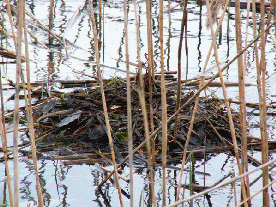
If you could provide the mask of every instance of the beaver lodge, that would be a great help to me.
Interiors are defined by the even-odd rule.
[[[79,164],[83,163],[92,164],[100,162],[110,162],[110,150],[103,111],[101,92],[97,81],[60,81],[62,87],[70,87],[73,91],[66,93],[53,91],[52,96],[45,98],[45,91],[33,92],[38,98],[34,105],[33,110],[37,140],[37,150],[41,158],[64,159],[66,164]],[[206,153],[207,155],[233,149],[227,114],[222,100],[214,97],[201,97],[196,115],[191,138],[188,147],[188,151],[193,152],[195,156],[200,159]],[[120,162],[127,154],[127,109],[126,80],[119,78],[113,78],[104,81],[104,86],[113,139],[117,162]],[[175,142],[174,139],[175,120],[168,123],[168,164],[176,163],[180,161],[186,140],[194,105],[194,101],[183,108],[177,117],[177,134]],[[139,86],[135,77],[132,79],[131,90],[132,120],[133,126],[133,139],[134,147],[138,146],[145,140],[142,114],[139,100],[138,91]],[[154,127],[155,129],[161,126],[161,100],[159,75],[155,75],[156,80],[153,86],[152,103],[154,114]],[[171,74],[166,74],[166,79],[168,84],[166,93],[167,101],[167,109],[168,117],[172,116],[175,112],[177,91],[174,83],[175,77]],[[182,87],[181,101],[181,105],[185,104],[193,95],[198,81],[191,81]],[[160,163],[162,159],[161,152],[161,130],[154,136],[155,150],[155,159],[156,163]],[[142,150],[140,150],[134,155],[135,163],[140,164],[145,164],[146,153]],[[240,130],[239,117],[234,114],[233,118],[238,142],[240,144]],[[147,86],[145,92],[146,107],[148,112],[150,111],[149,94]],[[259,142],[254,139],[254,144],[258,145]],[[143,77],[147,81],[147,74]],[[20,151],[24,154],[24,148]]]

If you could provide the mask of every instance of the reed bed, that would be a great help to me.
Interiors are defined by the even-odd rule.
[[[227,185],[233,185],[234,206],[254,206],[252,199],[261,192],[263,196],[263,206],[269,207],[272,202],[269,188],[276,182],[270,175],[276,161],[269,156],[270,150],[274,148],[276,142],[268,140],[268,108],[276,106],[267,104],[267,90],[266,47],[268,34],[275,25],[275,0],[268,4],[263,0],[247,2],[247,12],[246,31],[242,31],[241,16],[241,1],[235,0],[235,11],[236,55],[225,64],[221,63],[218,43],[218,39],[228,6],[234,3],[229,0],[196,1],[206,9],[206,27],[209,29],[212,39],[200,77],[192,80],[187,80],[189,68],[188,37],[189,14],[188,1],[181,2],[173,8],[168,1],[168,28],[164,26],[165,13],[163,0],[154,5],[152,1],[146,0],[145,4],[147,51],[147,63],[142,63],[140,43],[141,33],[140,29],[139,6],[142,2],[134,1],[134,13],[137,59],[135,63],[129,61],[129,10],[131,2],[123,1],[125,59],[120,61],[125,63],[126,79],[118,78],[104,79],[102,75],[101,52],[104,24],[104,8],[113,2],[82,1],[64,33],[59,35],[54,32],[54,1],[49,1],[49,22],[47,26],[25,9],[26,1],[17,1],[15,5],[6,0],[1,3],[5,7],[11,30],[11,35],[1,26],[2,42],[4,39],[14,42],[14,47],[1,44],[0,55],[6,58],[16,58],[15,83],[10,82],[14,87],[14,109],[12,115],[5,112],[2,80],[0,80],[1,96],[1,138],[7,178],[10,206],[19,206],[19,153],[23,153],[26,146],[31,146],[30,154],[32,158],[39,206],[45,206],[37,160],[43,152],[56,151],[58,145],[66,146],[73,154],[53,155],[51,159],[61,159],[69,165],[86,163],[98,166],[107,173],[98,186],[99,191],[109,180],[117,187],[120,206],[137,206],[134,200],[134,164],[142,165],[148,169],[149,191],[148,205],[156,206],[159,204],[156,196],[156,167],[162,165],[162,206],[176,206],[188,202],[192,207],[194,199],[203,196]],[[88,9],[92,34],[91,41],[95,63],[91,68],[91,74],[82,73],[91,79],[87,81],[61,82],[64,87],[74,88],[78,84],[84,88],[85,92],[76,90],[70,93],[56,92],[46,88],[37,89],[35,83],[31,82],[31,73],[28,44],[28,34],[46,49],[56,41],[62,47],[66,58],[70,56],[68,45],[78,47],[64,37],[70,29],[84,8]],[[234,154],[239,172],[230,172],[231,180],[224,181],[228,176],[211,186],[196,186],[193,179],[195,158],[206,160],[210,154],[219,153],[220,149]],[[171,71],[169,59],[166,72],[165,67],[164,30],[168,29],[171,36],[171,11],[179,6],[183,10],[179,36],[177,72]],[[247,58],[249,54],[254,56],[256,67],[256,80],[259,102],[253,106],[246,102],[246,77],[248,65]],[[225,80],[224,71],[237,61],[238,91],[238,101],[230,100],[226,87],[232,84]],[[248,106],[259,107],[260,138],[247,135]],[[179,173],[175,178],[175,201],[168,201],[166,194],[168,183],[168,168],[174,165],[179,166]],[[48,42],[43,42],[28,30],[26,23],[26,13],[47,33]],[[19,134],[20,112],[25,113],[30,141],[22,147],[18,146]],[[158,6],[158,51],[160,58],[158,64],[154,58],[153,17],[152,7]],[[250,175],[258,170],[262,171],[263,186],[252,193]],[[9,116],[13,121],[13,140],[12,153],[8,150],[6,121]],[[206,97],[206,90],[214,84],[222,89],[223,99]],[[212,54],[214,58],[218,72],[207,78],[206,74],[207,66]],[[129,182],[129,203],[125,203],[124,198],[125,193],[121,186],[122,181]],[[248,29],[250,14],[253,14],[253,39],[249,41]],[[184,170],[190,164],[190,174],[189,185],[183,184]],[[11,182],[8,159],[13,159],[14,185]],[[20,94],[23,89],[25,100],[25,107],[19,108]],[[120,171],[126,164],[129,168],[129,177],[125,178]],[[250,154],[249,149],[261,152],[261,161]],[[235,116],[230,103],[237,103],[239,117]],[[184,186],[188,186],[190,197],[182,197],[186,193],[180,193]],[[185,37],[186,64],[183,64],[183,41]],[[131,77],[130,65],[136,66],[137,72]],[[257,166],[249,172],[249,160]],[[108,163],[113,166],[113,170],[108,170],[103,163]],[[24,58],[22,54],[22,41],[25,47]],[[45,99],[41,98],[44,93],[50,95]],[[33,103],[33,96],[37,94],[37,101]],[[23,73],[23,64],[26,69],[26,78]],[[242,196],[236,195],[239,187]],[[111,175],[115,175],[115,182],[112,181]],[[182,79],[185,70],[186,80]],[[249,50],[253,46],[254,54]],[[123,143],[128,141],[127,148]],[[236,183],[240,179],[240,187]],[[170,49],[170,37],[168,43]],[[92,73],[96,69],[96,75]],[[142,72],[145,67],[146,73]],[[271,34],[273,40],[275,35]]]

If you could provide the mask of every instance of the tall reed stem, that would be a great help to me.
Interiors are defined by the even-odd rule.
[[[161,96],[162,116],[162,159],[163,179],[163,206],[167,205],[166,204],[166,176],[167,150],[167,110],[165,82],[164,73],[164,54],[163,35],[163,0],[159,0],[159,24],[160,44],[160,54],[161,74]]]
[[[91,25],[92,23],[94,41],[95,49],[97,64],[97,69],[98,77],[100,84],[102,98],[104,113],[105,120],[107,129],[107,133],[109,141],[110,148],[115,172],[115,178],[118,190],[118,193],[120,201],[120,205],[123,207],[124,205],[123,201],[122,196],[119,178],[118,173],[117,165],[115,155],[113,143],[113,140],[111,132],[111,128],[110,124],[109,119],[106,102],[105,94],[104,89],[103,82],[100,65],[100,57],[98,43],[97,31],[96,27],[96,23],[94,15],[94,11],[93,4],[91,0],[89,0],[90,11]]]
[[[28,94],[27,92],[28,97],[25,96],[25,103],[26,109],[28,116],[29,134],[30,132],[31,147],[33,163],[34,170],[36,179],[38,202],[40,207],[43,207],[44,205],[43,197],[41,187],[40,180],[38,172],[37,161],[36,146],[35,141],[34,126],[33,115],[31,99],[31,90],[30,71],[30,66],[29,51],[28,47],[27,30],[25,19],[25,3],[24,6],[24,17],[23,21],[24,31],[25,51],[26,63],[26,68],[27,84]],[[24,91],[26,95],[26,90],[24,86]],[[23,81],[22,79],[22,83],[25,85]]]
[[[0,78],[0,88],[1,104],[1,122],[0,126],[1,130],[1,138],[4,155],[5,165],[6,172],[7,176],[8,192],[9,192],[10,206],[13,207],[13,198],[12,189],[10,172],[9,170],[7,144],[7,132],[5,120],[4,99],[3,101],[2,79],[2,78]],[[1,73],[1,69],[0,71],[0,77],[1,77],[2,77]]]
[[[179,42],[178,51],[178,78],[177,83],[177,103],[176,101],[175,112],[180,107],[181,97],[181,78],[182,74],[181,69],[182,45],[183,42],[184,28],[187,23],[187,1],[185,1],[185,3],[183,7],[183,12],[181,24],[181,29]],[[176,115],[175,120],[174,133],[174,137],[173,141],[176,142],[177,135],[177,131],[178,119]]]
[[[261,81],[261,94],[262,94],[260,98],[260,121],[261,139],[262,161],[263,164],[269,161],[268,154],[268,143],[267,122],[267,118],[266,113],[267,115],[266,100],[266,76],[265,49],[266,42],[265,27],[265,11],[264,0],[260,0],[261,8],[261,22],[260,27],[261,43],[260,47],[261,47],[260,71]],[[269,207],[270,206],[268,189],[266,187],[263,192],[263,206]],[[263,186],[265,187],[269,182],[269,180],[268,167],[264,167],[266,168],[263,168]]]
[[[16,84],[15,88],[14,105],[14,126],[13,139],[13,143],[14,149],[13,147],[14,165],[14,205],[15,207],[19,206],[19,166],[18,161],[19,163],[18,150],[18,141],[19,109],[19,96],[20,88],[21,66],[21,58],[22,54],[21,53],[22,39],[23,17],[24,7],[25,1],[23,0],[18,2],[17,13],[17,30],[16,51]]]
[[[238,66],[239,92],[240,112],[241,134],[241,165],[242,171],[239,173],[243,173],[247,171],[248,171],[247,150],[247,131],[246,110],[245,89],[245,70],[243,56],[241,55],[238,59]],[[237,53],[239,53],[242,49],[242,42],[241,23],[240,2],[241,1],[237,0],[235,2],[235,17],[236,41]],[[247,197],[250,197],[249,177],[247,175],[246,180],[246,193],[247,191],[246,197],[242,197],[244,201]]]
[[[124,0],[124,20],[125,40],[125,48],[127,77],[127,118],[128,138],[128,142],[129,162],[130,182],[130,206],[133,207],[134,203],[133,202],[133,149],[132,130],[132,122],[131,103],[131,92],[130,83],[129,58],[128,39],[128,12],[127,10],[128,4],[127,0]]]
[[[54,0],[50,0],[50,5],[49,20],[49,30],[52,30],[53,24],[53,14]],[[52,42],[52,38],[50,33],[48,33],[48,43],[51,44]]]
[[[150,120],[150,124],[151,130],[149,131],[153,132],[154,130],[154,123],[153,118],[154,114],[153,109],[153,100],[152,96],[153,90],[152,85],[154,81],[154,68],[153,49],[152,30],[152,20],[151,7],[152,5],[151,0],[146,0],[146,8],[147,28],[147,32],[148,52],[148,66],[149,82],[148,80],[149,88],[149,98]],[[154,140],[151,140],[152,149],[152,153],[153,157],[152,156],[152,161],[155,162],[155,144]]]

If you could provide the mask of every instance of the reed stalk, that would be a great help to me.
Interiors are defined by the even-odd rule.
[[[19,96],[20,88],[21,66],[21,60],[22,52],[21,54],[22,44],[22,35],[23,21],[24,7],[25,1],[20,1],[18,2],[17,13],[17,30],[16,51],[16,82],[14,100],[14,127],[13,138],[13,142],[14,170],[14,205],[15,207],[19,206],[19,166],[18,147],[18,142],[19,110]]]
[[[250,13],[250,10],[251,0],[247,1],[247,13],[246,22],[245,31],[246,29],[245,34],[244,46],[245,44],[246,46],[248,39],[248,33],[249,21],[250,15],[249,17]],[[246,65],[247,59],[247,53],[244,53],[244,62],[245,68],[246,70],[246,67],[247,63]]]
[[[31,95],[32,91],[31,91],[30,70],[30,66],[29,51],[28,47],[27,30],[25,19],[25,3],[24,6],[23,23],[24,31],[25,51],[26,62],[26,66],[27,86],[28,91],[27,93],[28,97],[25,95],[25,103],[26,109],[28,116],[28,124],[30,137],[32,154],[33,164],[36,180],[36,185],[38,200],[39,206],[42,207],[44,206],[43,196],[42,193],[40,181],[37,164],[36,144],[35,143],[34,124],[32,107],[31,98],[32,100]],[[26,93],[26,89],[24,86],[24,94],[27,94]],[[24,81],[23,77],[21,82],[25,85]]]
[[[168,50],[167,63],[167,69],[169,72],[170,68],[170,51],[171,45],[170,47],[171,33],[171,10],[170,12],[171,4],[171,0],[168,0],[168,9],[169,7],[168,14],[168,37],[167,46]]]
[[[133,150],[132,123],[131,103],[131,94],[130,79],[129,66],[130,66],[129,62],[129,58],[128,39],[128,13],[127,9],[128,5],[128,1],[126,0],[124,0],[124,21],[125,41],[126,64],[127,78],[127,119],[128,139],[128,145],[129,159],[129,163],[130,183],[130,206],[133,207],[134,204],[133,199]]]
[[[241,135],[241,170],[243,170],[239,173],[243,173],[247,171],[248,171],[247,150],[247,131],[246,110],[245,89],[245,69],[244,65],[245,63],[243,59],[242,54],[238,59],[238,67],[239,91],[240,113]],[[241,52],[242,47],[242,43],[241,24],[240,2],[241,1],[237,0],[235,2],[235,19],[236,41],[237,53]],[[243,196],[243,200],[250,196],[250,194],[249,177],[246,177],[246,197],[244,197]],[[245,58],[246,57],[246,53],[244,53]]]
[[[264,163],[268,162],[269,158],[268,157],[268,146],[267,119],[266,115],[267,111],[266,104],[266,76],[265,49],[266,42],[265,25],[265,11],[264,0],[260,0],[261,8],[260,32],[261,40],[260,46],[261,50],[260,69],[259,73],[261,77],[261,86],[260,107],[260,120],[261,140],[262,162],[263,163]],[[263,190],[263,206],[269,207],[270,206],[268,189],[267,188]],[[269,180],[268,167],[264,167],[266,168],[263,168],[263,187],[265,187],[269,182]]]
[[[162,121],[162,160],[163,180],[163,204],[161,205],[165,206],[166,204],[166,173],[167,153],[167,110],[165,82],[164,71],[164,54],[163,25],[163,0],[159,0],[159,31],[160,39],[159,37],[160,43],[160,55],[161,75],[161,95]]]
[[[179,108],[181,100],[181,63],[182,46],[184,33],[184,28],[186,24],[187,26],[187,2],[186,0],[183,8],[183,12],[181,24],[181,28],[179,44],[178,49],[178,70],[177,75],[178,73],[177,86],[177,100],[175,108],[175,112]],[[177,131],[178,119],[176,114],[175,121],[174,132],[174,136],[173,141],[176,142],[177,135]]]
[[[148,156],[148,162],[150,170],[150,187],[151,205],[155,206],[157,205],[156,203],[154,185],[155,181],[154,180],[154,173],[153,166],[152,166],[154,154],[152,154],[151,146],[153,148],[151,145],[151,140],[155,141],[154,140],[152,136],[150,136],[149,128],[148,119],[146,108],[145,97],[144,85],[144,81],[142,73],[142,66],[140,50],[140,37],[139,32],[140,34],[139,25],[139,20],[137,6],[137,2],[138,1],[134,0],[135,12],[136,33],[137,56],[138,62],[138,75],[139,73],[138,80],[139,78],[138,89],[139,99],[142,111],[145,135],[145,141],[142,143],[146,144]],[[137,147],[135,152],[134,150],[133,153],[138,152]],[[124,163],[123,161],[129,158],[125,158],[121,163],[120,164]],[[148,39],[152,39],[150,38],[148,37]]]
[[[1,138],[4,155],[5,167],[7,178],[8,189],[10,204],[11,207],[13,207],[13,198],[12,189],[11,178],[9,169],[8,158],[7,140],[7,132],[5,120],[5,113],[3,96],[2,83],[2,78],[0,78],[0,85],[1,111],[1,121],[0,125],[1,133]],[[0,72],[0,77],[2,77],[1,73],[1,69]]]
[[[12,33],[12,38],[14,43],[15,49],[16,47],[16,37],[14,29],[14,25],[11,11],[10,1],[8,0],[6,0],[7,8],[9,19],[11,29]]]
[[[232,184],[233,188],[234,200],[235,206],[237,206],[237,193],[236,186],[236,182],[233,182]],[[235,178],[235,171],[233,170],[229,173],[231,173],[231,177],[234,178]]]
[[[109,141],[110,148],[112,156],[112,158],[115,174],[115,180],[117,185],[120,204],[123,207],[124,205],[122,195],[119,178],[118,173],[117,165],[116,160],[113,143],[113,140],[111,132],[111,128],[110,124],[109,119],[106,102],[105,94],[104,89],[103,82],[100,65],[100,58],[98,42],[97,33],[96,23],[94,15],[94,11],[93,4],[91,0],[89,0],[90,12],[91,24],[92,24],[94,40],[95,49],[97,64],[97,69],[98,77],[100,84],[102,98],[104,113],[105,121],[107,129],[107,133]]]
[[[50,0],[50,5],[49,20],[49,29],[51,32],[53,25],[53,14],[54,0]],[[48,33],[48,43],[51,44],[52,44],[52,40],[51,35],[52,34]]]
[[[251,174],[257,171],[275,163],[276,163],[276,159],[274,159],[270,161],[257,167],[250,171],[248,171],[245,173],[235,177],[226,182],[219,184],[213,187],[207,189],[185,199],[183,199],[169,205],[166,206],[168,207],[174,207],[186,202],[197,198],[201,196],[214,191],[228,185],[233,183],[234,182]]]
[[[153,118],[154,114],[153,109],[153,104],[152,94],[153,90],[152,85],[154,81],[154,68],[153,49],[152,30],[152,20],[151,7],[152,5],[151,0],[146,0],[146,9],[147,29],[147,33],[148,53],[148,69],[149,83],[148,81],[149,87],[149,97],[150,119],[150,126],[151,130],[149,131],[153,132],[154,130],[154,123]],[[155,141],[153,140],[151,140],[152,150],[153,157],[152,158],[153,164],[155,161]]]

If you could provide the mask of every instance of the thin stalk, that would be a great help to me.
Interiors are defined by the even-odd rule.
[[[152,6],[151,0],[146,0],[146,8],[147,28],[147,32],[148,52],[148,68],[149,80],[148,85],[149,83],[149,98],[150,118],[150,122],[151,132],[155,131],[154,130],[154,123],[153,118],[154,114],[153,110],[153,106],[152,91],[153,93],[152,85],[154,81],[154,68],[153,49],[152,30],[152,23],[151,4]],[[152,161],[155,162],[155,144],[154,140],[151,140],[152,150],[153,158],[152,156]]]
[[[169,72],[170,68],[170,52],[171,46],[170,48],[171,33],[171,13],[170,9],[168,11],[168,37],[167,46],[168,50],[167,63],[167,69]],[[168,8],[170,8],[171,8],[171,0],[168,0]]]
[[[175,108],[175,112],[180,107],[181,97],[181,61],[182,47],[184,32],[184,28],[187,23],[187,2],[186,0],[183,8],[183,12],[181,24],[181,28],[179,44],[178,49],[178,72],[177,89],[177,100]],[[178,120],[177,115],[175,119],[174,133],[174,137],[173,141],[176,142],[177,132],[177,128]]]
[[[144,126],[145,136],[146,140],[142,143],[146,144],[147,148],[148,156],[148,161],[150,168],[150,176],[151,200],[153,206],[154,206],[158,205],[156,203],[154,185],[154,173],[152,164],[151,145],[150,140],[154,140],[152,136],[150,136],[148,123],[148,119],[146,110],[145,97],[144,84],[144,80],[142,74],[142,67],[140,49],[140,44],[139,39],[140,41],[139,30],[139,21],[137,7],[137,2],[138,1],[134,0],[135,10],[136,31],[136,35],[137,53],[138,62],[139,86],[139,91],[138,89],[140,103],[142,111]],[[123,163],[122,161],[120,164]]]
[[[16,48],[16,38],[14,29],[14,25],[12,17],[11,9],[10,5],[10,1],[8,0],[6,0],[8,14],[10,23],[11,30],[12,32],[12,36],[15,48]]]
[[[250,10],[251,0],[248,0],[247,3],[247,12],[246,25],[245,29],[246,29],[245,35],[245,39],[244,41],[246,46],[248,38],[248,34],[249,18]],[[246,67],[247,53],[244,53],[244,63],[246,69]]]
[[[246,110],[245,89],[245,69],[244,65],[245,63],[242,56],[241,55],[238,59],[238,66],[239,88],[239,94],[240,110],[240,114],[241,136],[241,170],[243,170],[239,173],[243,173],[247,171],[248,171],[247,146],[247,131]],[[237,0],[235,2],[235,19],[236,41],[237,53],[241,52],[242,47],[242,43],[241,24],[240,2],[241,1]],[[250,194],[249,177],[246,177],[246,197],[244,197],[243,196],[243,200],[250,196]],[[246,57],[246,53],[244,53],[245,58]]]
[[[111,128],[110,124],[109,119],[106,102],[105,94],[104,89],[103,82],[100,65],[100,57],[98,45],[97,31],[96,27],[96,23],[95,19],[94,14],[93,4],[91,0],[89,0],[90,12],[91,24],[92,24],[94,40],[95,49],[97,64],[97,69],[98,77],[100,84],[102,99],[103,104],[104,114],[106,125],[109,142],[112,158],[113,163],[114,167],[116,184],[117,184],[118,192],[121,206],[124,206],[121,190],[120,183],[119,179],[117,166],[114,149],[112,136],[111,132]]]
[[[159,25],[160,45],[160,54],[161,74],[161,96],[162,116],[162,159],[163,179],[163,206],[167,205],[166,204],[166,168],[167,158],[166,160],[167,152],[167,110],[165,82],[164,71],[164,59],[163,30],[163,0],[159,0]]]
[[[34,126],[33,115],[31,99],[31,90],[30,71],[30,64],[29,53],[28,44],[27,33],[27,29],[25,21],[25,12],[24,12],[24,23],[23,21],[24,31],[25,50],[26,64],[26,71],[27,81],[28,97],[25,96],[25,103],[26,109],[28,116],[28,123],[30,136],[33,165],[36,179],[38,202],[40,207],[43,207],[44,205],[43,197],[41,187],[37,164],[37,158],[35,141]],[[24,86],[24,93],[25,91],[26,90]],[[25,85],[23,81],[21,82]],[[25,7],[25,4],[24,3],[24,7]]]
[[[268,162],[269,158],[268,157],[268,146],[267,119],[266,115],[267,111],[266,104],[266,86],[265,73],[266,75],[265,52],[266,39],[265,30],[265,11],[264,0],[260,0],[261,8],[261,20],[260,24],[261,46],[260,44],[261,50],[260,68],[262,95],[260,101],[260,120],[261,140],[262,162],[263,163],[264,163]],[[263,192],[263,206],[269,207],[270,206],[268,189],[266,187]],[[266,168],[263,168],[263,187],[267,185],[269,181],[268,167],[264,167]]]
[[[0,78],[0,87],[1,105],[1,126],[0,124],[1,130],[1,138],[4,155],[5,165],[6,172],[7,176],[8,192],[9,192],[10,206],[13,207],[13,196],[12,191],[11,178],[9,169],[7,147],[7,130],[6,128],[5,117],[4,102],[3,97],[2,82],[2,78]],[[2,77],[1,73],[1,69],[0,72],[0,77]]]
[[[54,0],[50,0],[50,5],[49,20],[49,29],[51,32],[53,25],[53,12]],[[51,34],[49,32],[48,34],[48,43],[51,44],[52,42]]]
[[[127,118],[128,138],[128,142],[129,162],[130,182],[130,206],[133,207],[134,203],[133,202],[133,149],[132,130],[132,122],[131,103],[131,95],[130,80],[129,65],[130,67],[129,60],[128,40],[128,13],[127,9],[128,5],[128,1],[126,0],[124,0],[124,21],[125,41],[125,48],[127,77]]]
[[[22,37],[23,19],[24,7],[25,1],[20,1],[18,2],[17,13],[17,30],[16,51],[16,84],[15,88],[14,105],[14,126],[13,139],[13,143],[14,149],[13,147],[14,165],[14,205],[15,207],[19,206],[19,170],[18,143],[18,136],[19,114],[19,96],[20,88],[21,66],[21,55]]]
[[[232,183],[234,194],[234,198],[235,206],[237,206],[237,198],[236,183],[234,182]],[[235,178],[235,171],[233,170],[229,173],[231,173],[231,177],[234,178]]]

